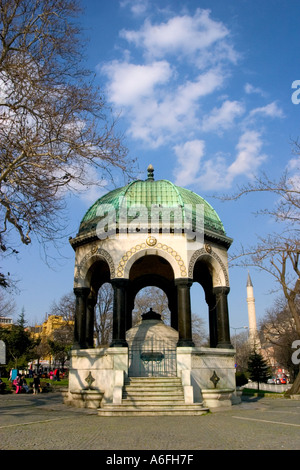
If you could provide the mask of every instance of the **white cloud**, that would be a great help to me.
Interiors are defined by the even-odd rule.
[[[258,115],[275,118],[283,118],[284,114],[281,108],[279,108],[276,102],[273,102],[265,106],[256,108],[252,110],[249,114],[250,118],[251,117]]]
[[[175,15],[167,21],[154,24],[147,19],[139,30],[122,30],[120,34],[128,43],[142,49],[143,59],[138,56],[133,59],[134,51],[123,50],[126,58],[121,61],[115,60],[98,69],[108,77],[107,95],[117,113],[121,109],[128,122],[128,132],[131,137],[155,148],[170,142],[171,137],[177,143],[181,138],[191,140],[195,138],[195,132],[200,130],[200,112],[203,100],[209,95],[220,89],[228,77],[228,72],[223,65],[234,62],[235,52],[229,41],[230,33],[223,23],[212,19],[208,10],[197,9],[194,15]],[[137,3],[126,0],[124,4],[132,6]]]
[[[187,80],[181,84],[176,82],[176,75],[167,61],[161,61],[143,65],[136,65],[125,62],[115,61],[104,66],[102,70],[109,78],[108,93],[116,108],[123,108],[129,123],[129,133],[134,138],[156,147],[167,142],[171,136],[185,135],[187,131],[192,133],[199,125],[197,115],[201,98],[211,94],[222,86],[224,79],[224,75],[220,69],[211,69],[204,73],[200,74],[193,80]]]
[[[230,128],[234,123],[235,119],[243,114],[245,110],[244,106],[241,102],[235,101],[226,100],[220,108],[214,108],[209,115],[204,116],[202,124],[202,131],[221,131]]]
[[[178,172],[176,172],[176,180],[178,184],[185,185],[200,185],[203,190],[220,190],[229,188],[237,177],[243,176],[251,178],[267,157],[262,151],[263,141],[260,134],[254,131],[245,131],[240,137],[237,145],[235,158],[233,162],[229,164],[229,160],[232,156],[219,153],[213,158],[205,159],[204,151],[205,145],[203,141],[198,141],[188,142],[184,145],[175,147],[174,150],[178,160]]]
[[[299,170],[300,166],[300,157],[298,156],[295,158],[293,158],[289,160],[287,167],[288,170],[293,170],[291,171],[298,170]]]
[[[229,93],[224,98],[225,85],[230,77],[232,65],[236,63],[238,55],[231,42],[230,31],[222,22],[213,19],[209,10],[197,9],[194,15],[186,14],[176,15],[167,20],[155,23],[147,19],[140,28],[133,30],[123,29],[119,36],[126,41],[125,59],[108,63],[100,69],[108,78],[107,95],[117,111],[121,108],[128,123],[128,134],[133,140],[140,141],[149,148],[158,148],[164,145],[171,145],[176,156],[175,173],[176,181],[182,185],[201,184],[203,189],[221,189],[228,188],[238,176],[250,177],[262,164],[266,158],[262,151],[263,140],[256,127],[258,117],[283,117],[283,113],[276,102],[253,109],[246,115],[246,106],[242,99],[231,100]],[[214,132],[216,137],[234,126],[241,133],[235,151],[231,154],[226,154],[216,151],[214,155],[205,155],[205,143],[200,133]],[[243,87],[246,94],[255,93],[263,96],[263,91],[248,83]],[[220,95],[215,97],[215,102],[223,103],[210,109],[208,97],[219,91]],[[140,2],[122,0],[129,6],[141,6]]]
[[[129,7],[134,16],[139,16],[145,14],[148,9],[149,4],[148,0],[122,0],[119,5],[123,8]]]
[[[169,63],[165,61],[154,62],[151,64],[137,65],[125,62],[114,61],[102,67],[102,70],[109,78],[108,92],[111,100],[116,106],[127,106],[131,107],[139,100],[151,96],[156,86],[164,83],[169,79],[172,73],[171,68]]]
[[[175,16],[166,22],[158,24],[152,24],[147,19],[141,29],[137,31],[123,29],[120,34],[122,38],[126,39],[129,43],[133,43],[137,47],[142,47],[147,57],[163,57],[167,55],[184,55],[185,57],[198,55],[229,38],[229,32],[223,23],[210,19],[210,10],[197,9],[194,16],[185,15],[179,16]],[[220,50],[223,56],[227,49],[227,59],[234,60],[236,57],[228,42],[228,47],[222,47]]]
[[[250,177],[254,174],[257,169],[263,162],[267,158],[266,155],[261,153],[263,142],[260,134],[256,131],[245,131],[241,136],[238,143],[236,147],[237,151],[237,155],[235,160],[228,168],[227,173],[229,181],[237,176],[242,174]]]
[[[250,83],[246,83],[244,89],[247,94],[258,94],[262,96],[263,97],[265,96],[265,92],[260,88],[259,87],[255,87],[251,84]]]
[[[188,185],[193,180],[195,176],[198,172],[200,168],[200,163],[204,154],[205,145],[204,141],[200,140],[193,140],[180,145],[174,146],[174,151],[177,157],[177,161],[178,165],[174,172],[176,183],[182,186]]]
[[[156,146],[167,143],[170,139],[182,136],[186,137],[187,133],[193,133],[199,125],[197,115],[199,108],[199,100],[216,90],[222,83],[222,75],[217,71],[210,71],[204,74],[199,75],[195,81],[188,81],[183,84],[173,88],[167,86],[164,91],[159,95],[153,95],[151,99],[136,106],[134,112],[137,119],[131,121],[131,134],[136,136],[136,129],[144,129],[143,134],[148,136],[147,141],[151,145]]]

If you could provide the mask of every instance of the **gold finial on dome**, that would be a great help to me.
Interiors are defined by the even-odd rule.
[[[148,180],[154,180],[154,169],[152,165],[150,164],[147,169],[148,173]]]

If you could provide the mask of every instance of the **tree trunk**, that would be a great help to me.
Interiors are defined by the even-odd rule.
[[[298,335],[300,336],[300,316],[297,309],[296,302],[295,298],[291,298],[291,296],[286,296],[288,303],[288,305],[295,323],[296,330]]]
[[[291,388],[287,393],[287,395],[289,395],[300,394],[300,372],[299,372]]]

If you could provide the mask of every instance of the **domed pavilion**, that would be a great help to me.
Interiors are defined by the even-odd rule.
[[[109,192],[96,201],[84,215],[76,237],[70,239],[75,255],[74,291],[76,298],[76,311],[72,365],[70,372],[69,401],[74,390],[86,390],[86,375],[93,376],[93,388],[103,391],[103,405],[121,404],[124,384],[132,376],[131,349],[137,327],[132,328],[132,314],[136,294],[145,287],[155,286],[163,290],[167,296],[171,319],[170,334],[173,339],[173,371],[168,370],[168,374],[181,378],[187,402],[194,403],[202,401],[206,389],[234,390],[234,352],[230,341],[227,297],[230,289],[228,271],[227,252],[233,240],[227,236],[221,220],[211,205],[199,195],[168,180],[154,180],[154,168],[150,164],[146,180],[136,180],[125,186]],[[109,348],[95,348],[93,339],[94,319],[94,310],[99,289],[105,283],[111,283],[114,293],[112,341]],[[204,291],[209,322],[210,348],[195,348],[192,329],[190,289],[193,283],[198,283]],[[160,335],[159,342],[154,346],[157,356],[153,353],[153,343],[156,334],[151,334],[152,353],[135,356],[135,361],[147,357],[152,365],[156,357],[166,357],[167,347],[162,345],[164,335]],[[161,375],[167,374],[160,360]],[[159,323],[155,331],[163,331]],[[134,374],[138,375],[139,368],[134,367]],[[145,318],[141,323],[145,331]],[[212,380],[214,373],[218,380]],[[139,338],[143,337],[140,331]]]

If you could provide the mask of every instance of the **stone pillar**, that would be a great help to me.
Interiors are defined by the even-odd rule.
[[[111,281],[114,291],[113,319],[113,335],[112,340],[111,347],[127,347],[128,345],[126,341],[126,325],[127,311],[126,290],[129,280],[125,279],[114,279]]]
[[[217,321],[216,300],[216,296],[213,294],[208,294],[210,295],[206,296],[206,301],[208,305],[209,311],[209,325],[210,347],[212,348],[216,348],[217,346],[218,341],[217,328]]]
[[[233,347],[230,341],[229,317],[228,310],[227,296],[229,292],[229,287],[221,286],[223,287],[217,287],[213,288],[213,292],[215,296],[216,302],[216,308],[217,330],[217,348],[221,348],[232,349]]]
[[[78,287],[73,289],[76,297],[75,311],[74,334],[74,340],[73,349],[83,349],[87,347],[86,342],[86,316],[87,298],[89,294],[90,290],[88,287]]]
[[[132,328],[132,312],[134,308],[134,302],[135,298],[132,292],[127,292],[130,291],[130,284],[128,284],[126,291],[126,331]]]
[[[87,348],[93,348],[94,346],[94,317],[95,313],[94,311],[97,300],[97,294],[91,291],[87,298],[86,311],[86,344]]]
[[[178,315],[177,298],[177,294],[176,287],[172,290],[173,291],[168,293],[168,306],[170,311],[171,321],[171,327],[178,331]]]
[[[179,338],[177,346],[182,347],[189,346],[193,347],[194,345],[192,338],[191,310],[190,295],[190,288],[192,284],[192,280],[183,278],[181,279],[176,279],[175,284],[177,288],[178,310],[178,326]]]

